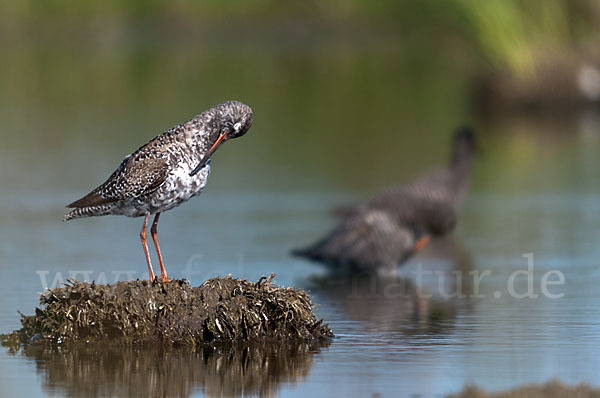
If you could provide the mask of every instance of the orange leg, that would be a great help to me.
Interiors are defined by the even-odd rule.
[[[151,229],[151,233],[158,257],[161,271],[159,278],[162,282],[168,282],[171,280],[167,277],[167,273],[164,264],[157,237],[157,224],[159,219],[160,213],[157,213],[154,219]]]
[[[147,243],[147,225],[149,220],[150,214],[148,213],[145,217],[143,227],[141,231],[140,236],[142,243],[148,267],[150,279],[150,281],[154,281],[155,277],[151,263],[149,251]]]

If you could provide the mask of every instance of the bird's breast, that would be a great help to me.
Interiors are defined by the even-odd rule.
[[[164,211],[172,208],[184,202],[201,193],[206,185],[211,168],[209,160],[205,166],[194,176],[190,176],[192,169],[190,162],[183,162],[178,164],[173,169],[165,181],[153,196],[151,203],[151,207],[155,209],[153,212],[158,211]]]

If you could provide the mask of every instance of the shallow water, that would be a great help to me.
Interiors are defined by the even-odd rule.
[[[0,348],[0,396],[147,396],[149,392],[167,396],[372,396],[441,396],[473,382],[489,390],[558,378],[565,383],[587,382],[600,387],[600,235],[600,194],[597,175],[600,168],[600,116],[594,109],[568,115],[550,111],[534,116],[484,118],[470,108],[468,68],[457,62],[453,45],[442,51],[437,41],[427,42],[366,25],[350,37],[343,21],[330,37],[321,37],[325,29],[310,30],[300,25],[265,27],[257,20],[228,33],[220,26],[165,26],[165,32],[144,21],[121,18],[48,20],[44,11],[38,20],[19,20],[5,29],[19,34],[4,37],[0,81],[0,261],[4,281],[0,294],[0,333],[19,328],[18,310],[29,315],[37,304],[38,293],[70,276],[103,282],[147,277],[138,233],[143,220],[111,216],[60,223],[65,206],[102,182],[127,154],[157,134],[222,100],[239,99],[254,107],[255,124],[246,136],[227,144],[213,156],[213,172],[203,195],[160,217],[159,237],[170,275],[199,284],[209,277],[229,275],[255,280],[275,271],[277,284],[309,289],[318,313],[338,336],[327,346],[254,347],[250,349],[166,350],[150,347],[121,350],[110,347],[13,353]],[[364,200],[377,190],[442,163],[447,158],[451,129],[464,122],[473,122],[480,133],[482,152],[476,163],[470,192],[460,212],[458,228],[447,238],[433,243],[400,269],[398,279],[383,281],[329,275],[323,267],[288,256],[289,249],[311,242],[332,227],[331,208]],[[528,269],[527,253],[533,253],[533,298],[514,298],[508,291],[512,272]],[[547,286],[550,294],[565,294],[551,299],[541,291],[541,280],[550,271],[561,271],[565,283]],[[515,294],[523,294],[529,287],[522,273],[514,281]]]
[[[108,348],[16,353],[0,350],[0,380],[3,396],[145,395],[149,391],[188,396],[317,395],[369,396],[377,392],[385,396],[437,396],[461,389],[465,383],[475,383],[491,390],[558,378],[566,383],[588,382],[600,386],[600,319],[599,266],[600,193],[596,192],[600,129],[588,127],[595,121],[585,114],[568,126],[569,130],[549,131],[544,120],[515,121],[489,125],[484,140],[484,153],[477,161],[472,189],[460,213],[460,224],[451,236],[433,243],[399,270],[399,279],[383,281],[327,275],[325,268],[288,256],[288,249],[308,242],[332,226],[328,210],[337,205],[366,199],[376,184],[365,184],[363,189],[344,189],[322,182],[313,190],[275,190],[261,178],[262,191],[223,183],[161,218],[159,233],[170,276],[188,278],[197,285],[210,276],[228,274],[253,280],[275,271],[277,284],[310,289],[317,311],[338,337],[327,347],[257,347],[250,351],[221,349],[192,352],[184,349],[165,351],[153,348],[118,350]],[[62,206],[88,189],[111,169],[93,170],[57,189],[50,179],[36,179],[2,192],[0,247],[5,283],[0,292],[0,325],[4,332],[20,327],[17,310],[30,314],[44,285],[53,286],[71,274],[80,279],[107,280],[147,277],[138,235],[141,219],[109,217],[60,223]],[[527,253],[533,253],[533,299],[510,296],[508,282],[513,271],[528,269]],[[240,169],[215,156],[213,180],[251,178],[253,171]],[[41,156],[45,165],[78,164],[80,157],[65,149]],[[553,269],[564,274],[564,284],[547,286],[549,294],[565,294],[560,298],[547,298],[540,289],[543,275]],[[524,275],[515,278],[514,293],[523,295],[528,287]],[[301,181],[319,181],[319,172],[295,173]],[[228,144],[242,156],[242,141]],[[479,275],[489,270],[477,287],[472,274]],[[25,178],[27,172],[11,169],[16,178]],[[259,160],[258,169],[269,170]],[[368,178],[368,171],[354,178]]]

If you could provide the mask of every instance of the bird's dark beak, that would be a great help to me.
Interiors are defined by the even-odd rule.
[[[199,165],[194,168],[194,170],[188,175],[193,176],[195,175],[203,168],[210,158],[212,154],[224,141],[227,137],[227,133],[225,132],[221,132],[219,136],[215,142],[209,150],[202,159]]]

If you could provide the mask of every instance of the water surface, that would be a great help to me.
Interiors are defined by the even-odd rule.
[[[5,284],[0,291],[0,331],[7,332],[19,327],[18,311],[31,314],[43,287],[57,285],[68,276],[107,282],[147,276],[138,234],[142,220],[114,216],[60,223],[65,205],[101,183],[127,154],[158,133],[224,99],[242,99],[255,109],[255,124],[244,138],[227,144],[215,155],[210,183],[202,196],[160,217],[159,235],[170,276],[201,284],[207,277],[228,275],[256,280],[275,271],[279,285],[309,289],[319,317],[323,317],[338,337],[327,346],[256,347],[247,349],[164,350],[150,347],[121,350],[109,347],[62,350],[0,351],[0,381],[3,396],[125,396],[152,392],[181,396],[372,396],[437,396],[461,389],[468,382],[493,390],[557,378],[566,383],[588,382],[600,387],[600,274],[599,267],[600,194],[597,182],[600,145],[600,119],[593,110],[564,115],[481,118],[469,110],[461,83],[466,77],[441,59],[426,59],[420,52],[384,45],[368,51],[342,45],[333,50],[262,48],[257,53],[238,45],[183,52],[170,42],[157,50],[140,44],[94,49],[44,48],[42,44],[10,48],[11,58],[0,67],[2,115],[0,158],[0,259]],[[461,210],[457,229],[448,237],[434,243],[401,268],[398,279],[383,281],[329,275],[323,267],[288,256],[289,249],[311,242],[333,226],[330,208],[364,200],[377,190],[446,161],[452,127],[466,121],[474,122],[484,148],[475,166],[471,190]],[[515,270],[527,270],[527,253],[533,253],[533,299],[510,296],[507,282]],[[548,287],[551,294],[565,294],[560,298],[547,298],[540,289],[543,276],[554,269],[564,274],[564,284]],[[527,282],[520,276],[513,286],[519,295],[527,291]],[[489,272],[477,285],[472,276]]]

